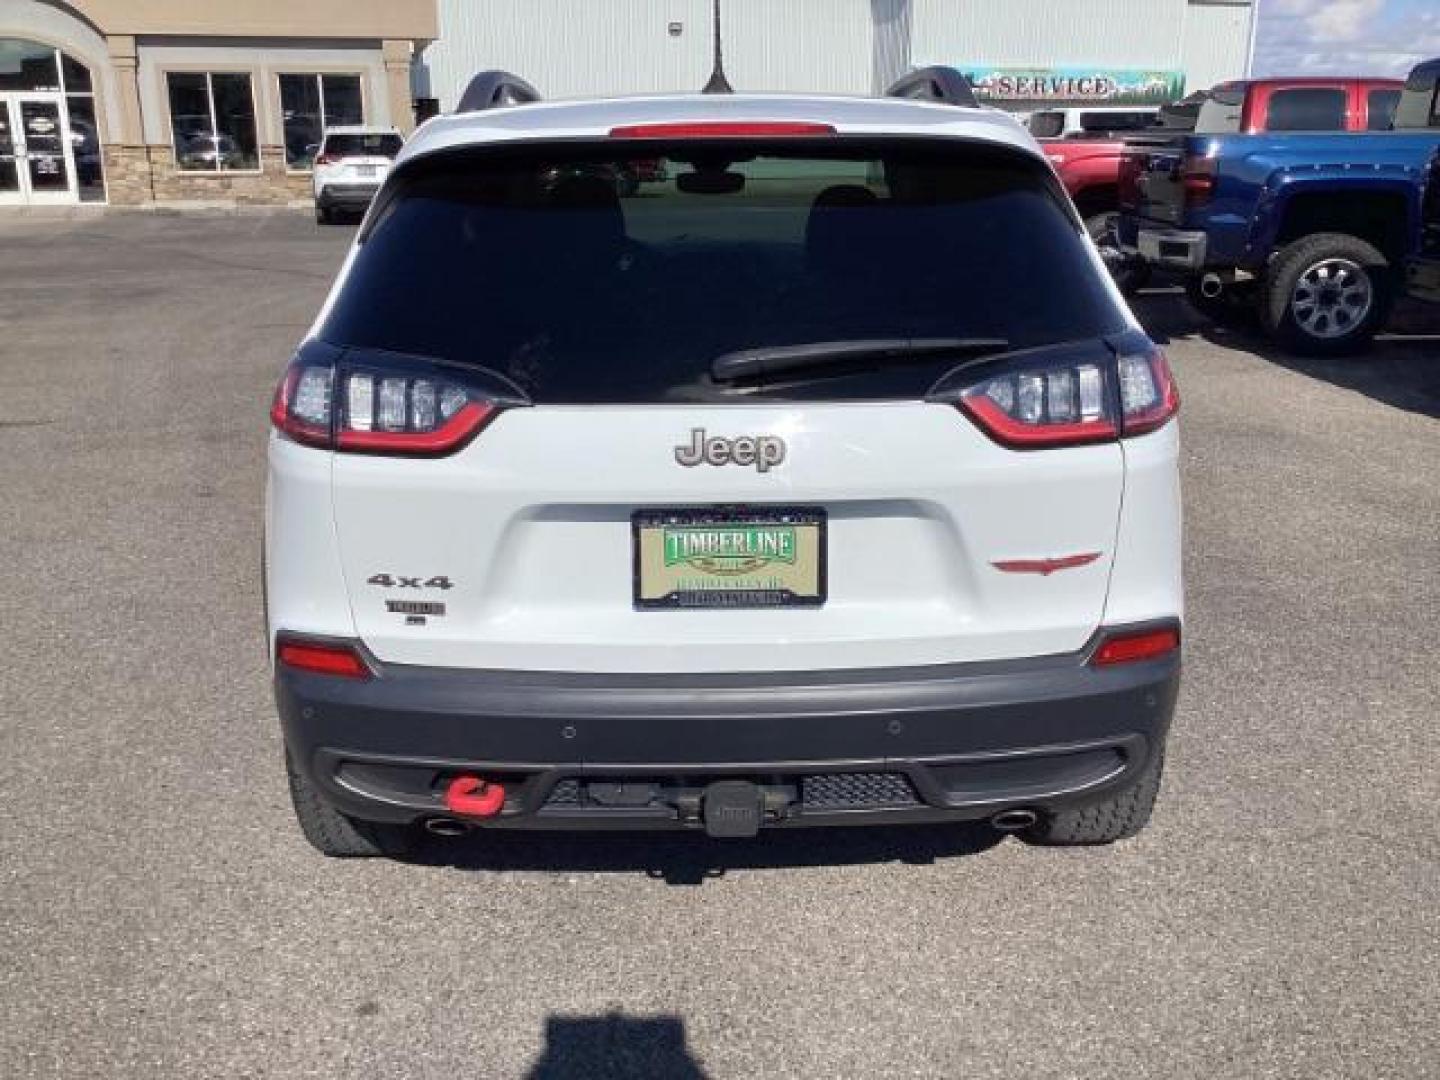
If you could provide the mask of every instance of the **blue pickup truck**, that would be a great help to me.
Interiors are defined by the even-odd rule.
[[[1423,296],[1428,276],[1425,221],[1430,178],[1440,152],[1440,59],[1417,66],[1406,82],[1391,131],[1340,133],[1197,134],[1129,139],[1121,169],[1119,238],[1123,249],[1154,265],[1184,272],[1189,299],[1207,315],[1223,320],[1254,311],[1265,331],[1293,351],[1316,354],[1344,353],[1363,348],[1384,324],[1394,300],[1404,291],[1407,271]]]

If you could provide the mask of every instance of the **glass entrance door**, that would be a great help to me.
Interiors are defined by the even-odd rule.
[[[4,97],[0,95],[0,205],[15,204],[25,201],[25,192],[21,186],[21,161],[18,155],[18,142],[8,103]]]
[[[61,95],[40,93],[0,94],[0,175],[0,202],[43,204],[71,203],[77,201],[76,175],[67,114]]]

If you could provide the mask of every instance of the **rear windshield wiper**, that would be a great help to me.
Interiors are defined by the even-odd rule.
[[[925,357],[955,354],[989,353],[1009,349],[1009,340],[997,337],[951,338],[881,338],[831,341],[736,350],[716,357],[710,367],[712,377],[718,381],[730,381],[775,373],[831,366],[843,366],[861,362],[884,363],[908,363]]]

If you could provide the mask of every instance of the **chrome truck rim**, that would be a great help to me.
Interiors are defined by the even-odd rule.
[[[1303,273],[1293,290],[1290,307],[1296,322],[1306,333],[1315,338],[1331,339],[1343,336],[1354,331],[1370,312],[1374,302],[1374,292],[1369,275],[1361,266],[1349,259],[1331,258],[1314,264]]]

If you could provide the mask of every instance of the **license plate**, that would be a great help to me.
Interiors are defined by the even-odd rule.
[[[821,508],[789,508],[693,510],[641,510],[632,515],[634,604],[637,609],[817,607],[826,602],[826,512]]]
[[[371,177],[375,176],[377,167],[373,165],[361,165],[356,167],[357,174],[362,177]]]

